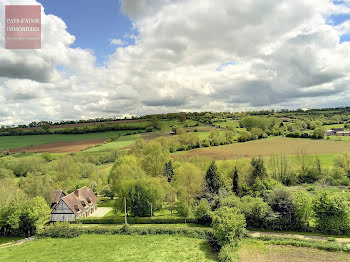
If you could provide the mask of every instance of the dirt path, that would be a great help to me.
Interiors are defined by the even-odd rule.
[[[327,241],[329,237],[323,236],[308,235],[296,234],[285,233],[271,232],[251,231],[249,231],[249,235],[255,238],[266,236],[270,236],[283,237],[295,238],[307,240],[316,240]],[[339,243],[350,243],[350,238],[335,238],[335,241]]]
[[[35,235],[34,237],[31,237],[15,241],[6,243],[1,245],[0,244],[0,249],[3,248],[5,248],[15,246],[29,242],[36,239]]]
[[[94,146],[98,145],[103,144],[106,139],[107,138],[102,138],[100,139],[91,139],[75,141],[59,142],[42,144],[33,146],[18,148],[10,149],[10,152],[15,153],[25,152],[38,153],[42,153],[46,152],[51,153],[63,153],[78,152],[90,146]]]

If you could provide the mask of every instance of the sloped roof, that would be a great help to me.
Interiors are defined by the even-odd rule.
[[[63,200],[69,208],[76,214],[89,208],[90,205],[97,204],[97,197],[91,189],[85,186],[79,189],[78,189],[62,198],[62,202]]]
[[[53,200],[51,206],[52,209],[57,205],[60,200],[60,197],[63,192],[63,196],[67,196],[66,195],[62,190],[54,190],[53,193]]]

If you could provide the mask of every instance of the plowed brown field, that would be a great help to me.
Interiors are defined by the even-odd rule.
[[[104,138],[100,139],[92,139],[75,141],[50,143],[38,145],[27,147],[10,149],[10,152],[17,153],[21,152],[42,153],[46,152],[51,153],[63,153],[78,152],[90,146],[93,146],[103,144],[106,139],[107,138]]]

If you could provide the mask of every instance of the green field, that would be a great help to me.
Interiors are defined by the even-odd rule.
[[[14,262],[21,261],[85,261],[140,261],[144,262],[149,261],[199,261],[216,261],[216,256],[210,250],[208,242],[203,239],[195,239],[182,236],[154,235],[139,236],[135,235],[83,235],[79,237],[71,239],[41,239],[17,246],[8,248],[0,249],[0,261]]]
[[[344,124],[333,124],[331,125],[327,125],[321,126],[325,129],[340,128],[344,128]]]
[[[67,134],[39,135],[15,136],[0,136],[0,150],[3,149],[18,148],[49,143],[60,142],[78,141],[81,140],[94,139],[109,138],[115,136],[119,134],[122,135],[131,131],[113,131],[109,132],[94,133],[84,134]]]
[[[139,134],[133,134],[135,135],[122,136],[117,140],[113,142],[108,143],[98,146],[86,149],[84,152],[106,152],[121,148],[129,145],[134,143],[137,139],[141,137],[141,135]]]
[[[192,126],[196,124],[198,122],[191,120],[187,120],[183,123],[181,123],[176,119],[174,120],[160,120],[160,126],[162,131],[171,132],[172,130],[171,126],[173,126],[175,125],[179,127],[184,127],[184,125]]]

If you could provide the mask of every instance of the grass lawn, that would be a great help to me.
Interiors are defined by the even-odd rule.
[[[325,125],[321,127],[328,130],[330,129],[335,128],[344,128],[344,124],[333,124],[331,125]]]
[[[243,243],[238,252],[239,258],[239,262],[268,262],[272,261],[277,262],[297,262],[301,261],[314,262],[326,262],[330,261],[335,262],[339,262],[350,261],[350,254],[347,254],[339,252],[330,252],[322,250],[311,248],[299,247],[287,246],[267,245],[266,246],[264,242],[255,240],[244,240]]]
[[[273,137],[265,139],[252,141],[241,143],[236,143],[229,145],[220,146],[196,149],[184,152],[179,152],[173,156],[189,158],[187,157],[199,156],[208,157],[217,160],[223,160],[236,159],[242,157],[248,157],[260,155],[263,156],[270,156],[273,154],[295,155],[299,153],[316,154],[325,154],[322,160],[329,163],[333,160],[329,159],[332,154],[339,154],[350,151],[350,143],[346,142],[333,141],[329,140],[321,140],[303,139],[280,137]]]
[[[337,141],[345,141],[350,142],[350,136],[329,136],[330,140]]]
[[[113,142],[107,143],[100,146],[94,147],[84,150],[84,152],[106,152],[121,148],[129,145],[134,143],[137,139],[141,137],[141,135],[139,134],[133,134],[135,135],[122,136],[117,140]]]
[[[14,261],[85,261],[140,261],[144,262],[149,261],[216,261],[216,256],[210,250],[208,242],[202,239],[197,239],[180,236],[158,235],[150,235],[144,236],[132,235],[83,235],[76,238],[70,239],[40,239],[18,246],[2,249],[0,249],[0,261],[5,261],[9,262]]]
[[[94,133],[84,134],[66,134],[40,135],[15,136],[0,136],[0,149],[18,148],[49,143],[60,142],[78,141],[81,140],[94,139],[109,138],[117,135],[118,134],[124,134],[130,131],[113,131],[109,132]]]
[[[19,240],[23,238],[21,237],[10,237],[0,236],[0,245],[3,244],[13,241]]]

